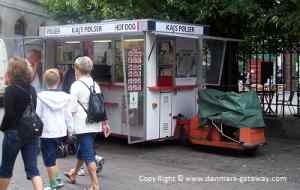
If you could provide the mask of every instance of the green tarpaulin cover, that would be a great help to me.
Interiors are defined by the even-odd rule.
[[[265,125],[259,100],[255,92],[252,91],[240,94],[233,92],[224,92],[212,89],[207,89],[199,92],[199,97],[198,101],[199,108],[199,112],[201,120],[206,119],[214,120],[219,121],[226,125],[238,128],[250,128],[265,127]]]

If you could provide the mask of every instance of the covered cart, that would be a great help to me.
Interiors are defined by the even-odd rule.
[[[190,120],[188,120],[188,124],[186,128],[186,132],[191,143],[219,147],[243,150],[256,150],[261,145],[265,143],[264,129],[265,125],[259,99],[254,91],[247,92],[240,94],[233,92],[223,92],[212,89],[199,91],[199,115],[197,115]]]

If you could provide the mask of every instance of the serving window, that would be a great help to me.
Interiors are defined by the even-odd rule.
[[[160,86],[173,86],[174,80],[173,80],[175,69],[176,56],[175,54],[176,50],[176,46],[175,45],[176,41],[175,38],[160,38],[158,41],[158,76],[157,85]]]
[[[84,55],[89,57],[93,60],[94,64],[94,68],[92,74],[93,77],[96,81],[101,82],[111,82],[113,81],[112,76],[112,72],[113,58],[112,54],[113,48],[113,41],[111,40],[94,40],[90,41],[84,41],[83,43],[83,47]]]
[[[73,64],[76,57],[80,56],[81,54],[81,48],[80,41],[67,41],[65,42],[57,42],[56,55],[56,64],[60,65]]]
[[[73,65],[76,58],[80,56],[89,56],[93,60],[94,64],[94,68],[92,74],[93,78],[98,82],[120,83],[124,83],[124,74],[122,58],[122,44],[125,49],[125,58],[128,50],[139,47],[144,52],[144,39],[140,37],[132,37],[129,39],[125,39],[123,43],[120,39],[98,39],[79,41],[56,41],[56,58],[55,65],[63,71],[67,71]]]
[[[184,79],[191,78],[196,78],[197,74],[197,65],[199,61],[199,54],[198,47],[197,42],[198,44],[198,39],[193,39],[177,37],[159,37],[158,42],[158,51],[157,55],[158,67],[158,75],[157,86],[168,86],[181,85],[186,83],[181,81],[188,81]]]
[[[226,45],[224,41],[211,39],[204,39],[203,44],[203,60],[202,64],[204,69],[204,77],[206,80],[206,84],[211,85],[219,85],[221,81],[222,70],[224,62],[225,51]]]
[[[185,78],[196,77],[197,71],[197,64],[199,60],[199,51],[197,51],[197,46],[198,40],[194,39],[181,38],[177,38],[176,41],[176,78]]]

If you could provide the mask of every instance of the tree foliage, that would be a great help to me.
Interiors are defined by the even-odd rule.
[[[242,38],[250,36],[270,36],[283,35],[286,37],[300,37],[300,0],[42,0],[42,4],[46,7],[50,14],[55,19],[63,23],[92,22],[107,19],[120,19],[149,18],[187,22],[208,25],[210,34]]]

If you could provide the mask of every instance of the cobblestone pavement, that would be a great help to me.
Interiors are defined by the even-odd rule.
[[[233,151],[229,151],[207,148],[196,146],[185,146],[177,144],[173,142],[159,142],[134,145],[127,145],[126,140],[112,139],[112,140],[100,142],[97,148],[97,153],[105,158],[105,163],[101,178],[103,190],[181,190],[185,189],[192,190],[237,190],[241,189],[246,190],[259,190],[263,189],[282,190],[300,190],[300,141],[296,141],[279,139],[268,139],[268,144],[260,148],[258,152],[255,156],[249,156]],[[32,189],[30,182],[26,180],[22,162],[19,156],[15,167],[13,180],[10,190],[28,190]],[[67,185],[62,189],[71,190],[82,190],[88,185],[89,181],[88,176],[78,178],[78,185]],[[58,161],[62,171],[67,171],[74,165],[75,161],[74,157],[68,157]],[[39,167],[46,182],[46,170],[42,163],[41,158],[39,158]],[[262,177],[255,180],[271,180],[268,182],[250,182],[254,178],[246,178],[244,177]],[[272,178],[277,176],[282,178],[277,178],[281,182],[271,182]],[[0,136],[2,143],[2,132]],[[222,182],[215,182],[220,179]],[[241,180],[233,182],[231,180]],[[224,182],[230,180],[232,182]]]
[[[207,148],[191,146],[184,146],[169,142],[134,145],[127,145],[125,141],[115,140],[111,140],[108,142],[101,142],[97,149],[98,154],[105,158],[105,163],[101,178],[103,190],[153,190],[162,189],[179,190],[184,189],[197,190],[226,189],[224,190],[253,189],[270,189],[274,190],[291,189],[300,190],[300,142],[280,139],[271,139],[268,145],[262,147],[255,157],[249,157],[245,155],[231,151],[230,152]],[[30,182],[25,180],[25,176],[21,159],[19,158],[16,164],[11,190],[27,190],[32,188]],[[89,180],[87,176],[79,177],[77,185],[67,185],[62,189],[84,189],[89,184]],[[276,180],[284,180],[280,182],[243,182],[249,177],[267,177],[271,181],[273,177],[287,177]],[[66,171],[73,166],[75,161],[73,157],[58,160],[63,172]],[[46,172],[40,158],[40,170],[46,180]],[[238,182],[224,182],[224,180],[236,180],[242,180]],[[215,182],[215,180],[223,180],[223,182]],[[212,177],[227,177],[225,178],[214,178]],[[260,178],[261,181],[267,178]]]

